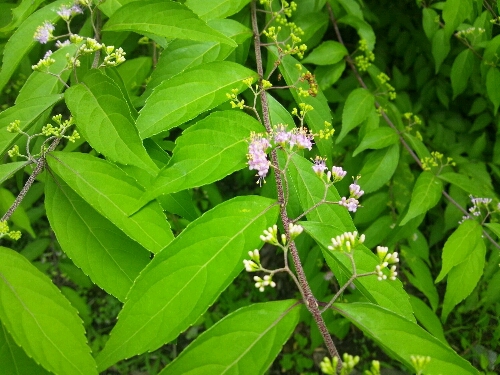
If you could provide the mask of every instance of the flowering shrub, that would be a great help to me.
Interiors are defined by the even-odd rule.
[[[2,371],[11,374],[89,374],[105,373],[216,374],[313,373],[381,375],[386,367],[417,374],[490,374],[498,370],[500,330],[499,201],[495,187],[500,179],[498,121],[500,74],[498,68],[498,6],[490,1],[450,0],[439,2],[232,0],[78,0],[34,1],[0,4],[2,41],[0,143],[4,158],[0,169],[3,216],[0,220],[0,334]]]

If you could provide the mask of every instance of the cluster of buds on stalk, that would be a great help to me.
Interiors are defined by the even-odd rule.
[[[263,268],[261,264],[260,253],[258,249],[248,252],[250,259],[243,260],[244,267],[247,272],[259,272],[259,271],[267,273],[264,277],[254,276],[255,285],[262,293],[267,285],[273,288],[277,285],[272,279],[273,275],[278,271],[273,271]],[[263,231],[259,238],[264,242],[280,247],[286,253],[288,249],[287,245],[288,243],[285,233],[278,237],[278,228],[276,224]],[[301,234],[303,230],[302,226],[290,223],[288,229],[290,240],[293,241],[297,236]]]
[[[340,375],[347,375],[351,373],[359,362],[360,358],[359,356],[354,356],[344,353],[343,356],[343,360],[341,368],[339,373],[337,372],[339,360],[339,357],[334,357],[331,361],[329,357],[324,357],[322,362],[320,364],[321,371],[325,374],[330,375],[337,375],[337,373]]]
[[[7,225],[7,221],[0,221],[0,238],[7,237],[13,240],[17,240],[21,238],[21,232],[19,231],[11,231],[8,224]]]
[[[387,247],[377,246],[377,254],[380,261],[380,264],[376,266],[376,273],[379,281],[386,280],[388,277],[390,281],[391,280],[396,280],[397,275],[396,268],[395,264],[399,263],[398,252],[389,253],[388,249]],[[389,277],[383,272],[385,268],[389,269]],[[392,266],[389,268],[387,267],[390,265]]]
[[[71,32],[70,25],[71,21],[76,15],[84,13],[83,6],[90,9],[93,5],[92,1],[88,0],[78,0],[73,3],[61,5],[56,12],[67,24],[68,33],[60,36],[54,36],[55,26],[51,21],[44,21],[41,25],[36,28],[33,39],[41,44],[45,44],[56,39],[56,47],[61,48],[71,44],[80,45],[74,57],[66,53],[67,65],[65,70],[72,69],[80,66],[80,61],[77,59],[82,55],[94,53],[98,51],[103,51],[105,55],[104,60],[98,67],[117,66],[125,61],[125,52],[120,48],[115,49],[115,46],[107,46],[92,38],[85,38]],[[48,67],[56,62],[51,56],[53,51],[49,50],[41,60],[31,68],[36,71],[47,71]]]

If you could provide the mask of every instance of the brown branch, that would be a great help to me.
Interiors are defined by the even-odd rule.
[[[277,167],[274,171],[276,181],[278,196],[278,200],[280,204],[280,214],[285,230],[290,252],[296,271],[302,295],[306,306],[312,315],[317,325],[331,356],[339,358],[339,366],[342,365],[341,359],[326,326],[320,311],[318,303],[312,292],[305,275],[298,252],[294,242],[290,240],[289,225],[292,221],[288,217],[286,212],[285,199],[282,177]],[[272,126],[270,121],[268,100],[262,85],[262,80],[264,76],[262,61],[260,35],[257,20],[257,16],[255,0],[252,0],[251,5],[252,28],[254,35],[254,43],[257,68],[257,72],[259,76],[259,84],[261,91],[260,97],[264,124],[268,132],[272,132]],[[278,167],[278,160],[277,151],[273,150],[271,154],[272,163]]]
[[[45,152],[36,162],[36,166],[32,173],[29,177],[22,189],[10,207],[0,220],[1,221],[7,221],[21,203],[27,193],[32,185],[35,181],[37,176],[42,172],[46,164],[45,156]],[[51,144],[48,149],[47,152],[53,151],[60,141],[60,138],[56,138]]]

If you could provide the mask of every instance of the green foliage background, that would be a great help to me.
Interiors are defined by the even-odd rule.
[[[396,282],[378,281],[375,276],[356,279],[322,318],[339,352],[360,356],[359,370],[368,370],[373,359],[400,373],[416,373],[411,356],[431,356],[422,374],[494,374],[500,367],[500,227],[499,220],[500,140],[498,129],[500,98],[500,4],[492,0],[401,1],[339,0],[296,0],[297,10],[282,24],[270,13],[254,12],[250,0],[111,0],[91,2],[92,11],[72,18],[71,32],[124,49],[127,61],[116,67],[95,67],[93,55],[81,56],[79,68],[66,70],[66,55],[74,56],[79,47],[73,43],[56,51],[51,40],[47,45],[34,41],[34,33],[45,20],[56,23],[55,35],[64,34],[66,26],[55,11],[69,1],[15,0],[0,3],[1,98],[0,127],[0,208],[6,213],[37,164],[42,169],[8,222],[11,229],[23,232],[18,242],[3,236],[0,255],[0,366],[6,374],[128,374],[136,371],[149,374],[316,374],[324,357],[332,355],[310,307],[287,274],[276,274],[277,287],[260,293],[242,266],[249,250],[259,249],[266,269],[283,267],[282,252],[262,243],[258,235],[276,222],[284,234],[283,216],[300,219],[305,232],[295,240],[301,264],[289,257],[292,270],[304,273],[315,300],[323,307],[354,273],[346,255],[328,250],[332,237],[355,229],[367,237],[354,254],[357,273],[372,272],[379,261],[371,249],[379,245],[398,251],[401,259]],[[336,131],[333,139],[316,137],[314,150],[295,153],[277,152],[283,174],[269,175],[261,188],[246,163],[250,133],[266,132],[266,124],[300,124],[290,113],[302,102],[315,108],[302,120],[317,135],[330,122]],[[74,143],[65,141],[32,160],[6,156],[13,146],[37,155],[43,142],[6,130],[15,120],[27,135],[38,134],[57,112],[73,118],[81,138]],[[338,200],[348,191],[349,176],[328,190],[311,168],[315,155],[327,158],[327,166],[340,165],[352,176],[361,176],[362,206],[352,215],[343,207],[318,203]],[[282,38],[289,36],[288,21],[303,29],[304,56],[285,54],[263,34],[256,41],[253,29],[283,25]],[[243,82],[247,78],[269,80],[274,87],[265,91],[267,106]],[[55,61],[45,72],[31,70],[50,47]],[[286,181],[288,206],[277,206],[276,178]],[[305,71],[313,73],[318,92],[305,97],[298,94],[312,86],[300,78]],[[493,199],[475,216],[470,213],[471,197]],[[231,105],[231,89],[251,108],[240,110]],[[269,1],[276,12],[284,3]]]

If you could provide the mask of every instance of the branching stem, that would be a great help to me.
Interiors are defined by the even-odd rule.
[[[318,303],[312,292],[307,280],[294,242],[290,240],[289,225],[292,221],[288,217],[286,212],[285,199],[282,177],[280,173],[274,169],[275,176],[278,194],[278,200],[280,204],[280,215],[284,226],[290,253],[296,270],[299,285],[306,306],[312,315],[317,325],[327,347],[331,357],[335,357],[339,358],[339,366],[341,366],[341,359],[326,326],[320,311]],[[262,86],[262,80],[264,76],[261,51],[260,35],[257,20],[256,4],[254,0],[251,3],[252,28],[254,35],[254,42],[257,68],[257,72],[259,76],[259,84],[262,91],[260,95],[264,123],[266,130],[270,133],[273,129],[270,121],[268,101]],[[278,158],[276,149],[271,152],[272,164],[278,165]]]

